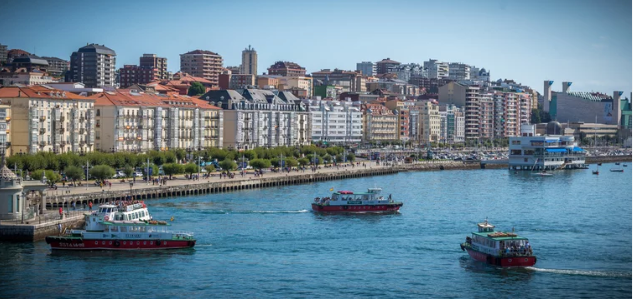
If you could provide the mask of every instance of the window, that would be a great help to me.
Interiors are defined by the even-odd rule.
[[[100,109],[97,109],[96,112],[96,116],[100,116]]]
[[[20,212],[20,195],[16,195],[16,212]]]
[[[13,212],[13,202],[12,197],[9,201],[8,199],[8,212],[11,213]]]

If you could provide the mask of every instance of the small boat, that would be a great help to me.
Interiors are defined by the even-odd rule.
[[[593,171],[592,170],[592,174],[597,175],[599,175],[599,171],[597,170]]]
[[[478,232],[473,232],[472,236],[466,237],[466,241],[460,245],[461,249],[467,252],[473,259],[493,265],[503,267],[525,267],[532,266],[536,263],[537,259],[533,254],[531,246],[528,239],[520,236],[513,232],[494,232],[494,226],[488,223],[487,219],[482,223],[478,223]]]
[[[540,172],[536,173],[532,173],[532,175],[547,176],[552,176],[553,174],[551,173],[543,172]]]
[[[620,162],[615,162],[615,165],[620,165]]]
[[[609,172],[624,172],[624,169],[613,168],[609,170],[611,171]]]
[[[629,166],[626,164],[621,165],[624,167],[625,167]]]
[[[391,196],[385,197],[381,195],[382,188],[369,188],[367,192],[340,191],[332,193],[332,195],[328,197],[317,197],[312,204],[313,211],[317,212],[350,213],[382,213],[397,212],[404,203],[394,201]]]
[[[597,163],[598,166],[601,166],[603,164],[601,163]]]
[[[196,241],[191,233],[173,232],[166,229],[171,225],[165,221],[157,221],[152,219],[145,204],[140,202],[123,205],[106,204],[99,206],[97,211],[85,215],[85,229],[79,230],[72,230],[68,233],[61,233],[56,236],[49,236],[45,238],[51,249],[76,250],[149,250],[168,249],[189,248],[194,247]]]

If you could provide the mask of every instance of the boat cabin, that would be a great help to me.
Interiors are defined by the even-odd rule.
[[[351,191],[339,191],[332,194],[331,200],[334,201],[374,201],[387,200],[381,194],[382,188],[369,188],[367,192],[359,192],[355,193]]]
[[[519,237],[515,232],[495,232],[495,226],[491,224],[486,221],[482,223],[478,223],[478,232],[473,232],[471,237],[466,240],[471,246],[475,250],[496,256],[527,256],[532,254],[531,246],[528,239],[523,237]]]
[[[136,204],[122,205],[118,206],[109,204],[99,206],[98,210],[89,215],[86,216],[86,230],[101,231],[106,230],[106,223],[112,224],[120,222],[123,223],[134,223],[150,221],[152,218],[144,203],[134,203]]]

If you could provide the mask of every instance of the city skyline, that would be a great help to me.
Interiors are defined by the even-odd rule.
[[[491,80],[511,79],[532,87],[541,93],[543,80],[553,80],[558,87],[563,80],[573,82],[572,91],[597,91],[609,94],[616,89],[629,95],[632,89],[631,65],[631,2],[611,0],[598,3],[587,1],[570,1],[517,3],[490,1],[479,3],[453,0],[450,4],[401,1],[389,7],[379,7],[376,1],[366,5],[356,2],[340,3],[325,1],[295,5],[285,0],[266,5],[255,2],[219,3],[189,2],[187,6],[180,6],[167,2],[125,2],[93,3],[88,7],[77,1],[54,3],[35,1],[32,10],[38,16],[24,25],[4,33],[0,43],[41,56],[51,56],[69,60],[72,52],[89,43],[103,44],[117,52],[117,69],[126,64],[138,64],[138,58],[147,52],[168,58],[168,70],[174,72],[180,69],[180,54],[198,49],[216,52],[224,58],[224,66],[240,65],[242,50],[249,45],[257,49],[259,76],[274,62],[280,60],[298,63],[310,73],[329,68],[354,70],[357,62],[378,61],[387,57],[403,63],[421,63],[430,58],[448,62],[461,62],[491,70]],[[6,1],[0,11],[0,24],[7,26],[18,23],[24,15],[16,13],[23,7],[18,1]],[[73,18],[55,19],[65,13],[71,14]],[[82,29],[72,28],[73,24],[88,24]],[[208,11],[227,11],[217,15]],[[404,15],[412,11],[420,11],[413,15]]]

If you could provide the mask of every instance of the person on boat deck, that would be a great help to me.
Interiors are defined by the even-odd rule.
[[[392,199],[392,195],[390,193],[388,199],[391,200]]]

